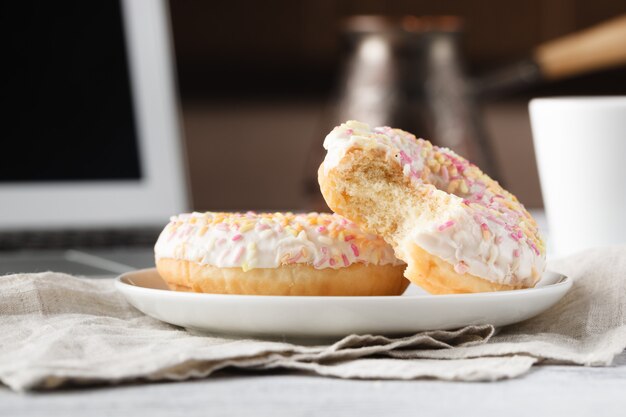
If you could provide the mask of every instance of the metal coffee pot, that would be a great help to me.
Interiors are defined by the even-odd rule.
[[[500,177],[487,134],[483,126],[478,104],[486,98],[526,87],[544,80],[554,80],[626,63],[626,15],[585,30],[538,46],[527,59],[480,78],[470,78],[465,71],[463,51],[460,45],[463,35],[462,18],[452,16],[408,17],[394,19],[378,16],[355,16],[346,20],[343,32],[346,52],[334,119],[335,124],[350,119],[360,120],[375,126],[386,125],[405,128],[442,146],[451,148],[496,178]]]

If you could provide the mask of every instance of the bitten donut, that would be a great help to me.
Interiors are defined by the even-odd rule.
[[[161,234],[155,246],[156,265],[159,273],[173,290],[228,294],[273,295],[400,295],[409,283],[403,275],[406,265],[395,257],[393,250],[381,237],[361,231],[354,223],[338,215],[313,213],[303,214],[281,213],[268,214],[246,213],[207,213],[184,214],[173,217]]]
[[[533,287],[544,270],[545,250],[536,223],[518,200],[475,166],[449,149],[437,147],[404,131],[387,127],[370,128],[367,124],[350,121],[335,128],[323,141],[328,153],[318,172],[322,194],[332,210],[350,219],[366,230],[381,235],[394,249],[397,257],[407,262],[405,277],[434,294],[496,291]]]

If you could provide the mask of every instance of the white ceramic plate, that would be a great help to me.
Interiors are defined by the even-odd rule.
[[[132,305],[147,315],[168,323],[203,332],[276,337],[341,337],[352,333],[396,335],[436,329],[453,329],[472,324],[490,324],[502,326],[519,322],[539,314],[552,306],[562,298],[572,285],[571,278],[547,271],[535,288],[522,290],[472,294],[429,295],[413,285],[401,296],[345,297],[298,296],[258,296],[207,294],[170,291],[155,269],[146,269],[123,274],[116,280],[116,286]]]

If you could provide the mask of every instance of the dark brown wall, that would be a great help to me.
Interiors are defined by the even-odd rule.
[[[389,0],[306,0],[298,1],[282,0],[260,1],[231,0],[227,1],[175,0],[170,3],[175,35],[175,43],[182,89],[186,96],[212,94],[227,91],[245,94],[248,90],[287,93],[293,89],[312,92],[331,88],[333,79],[340,60],[340,44],[339,27],[342,19],[353,14],[380,14],[392,16],[453,14],[464,17],[466,31],[465,42],[467,57],[471,68],[477,71],[524,56],[535,46],[542,42],[586,27],[626,12],[626,0],[526,0],[522,1],[474,0]]]
[[[382,14],[392,16],[449,14],[465,18],[464,50],[470,72],[477,75],[525,56],[538,44],[626,12],[626,1],[599,0],[439,1],[412,0],[382,1],[367,0],[241,1],[171,0],[171,9],[179,82],[183,100],[184,119],[195,208],[199,210],[304,209],[311,207],[311,200],[305,191],[305,181],[316,174],[310,163],[311,149],[320,148],[324,134],[332,128],[329,115],[341,63],[340,23],[345,17],[356,14]],[[626,69],[613,69],[545,85],[483,104],[482,111],[506,186],[529,207],[541,207],[541,199],[527,112],[527,102],[532,96],[583,94],[626,94]]]

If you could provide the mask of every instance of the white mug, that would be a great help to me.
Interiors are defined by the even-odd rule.
[[[612,97],[573,97],[532,99],[529,106],[534,144],[548,225],[551,255],[567,255],[587,248],[626,243],[626,96]]]

